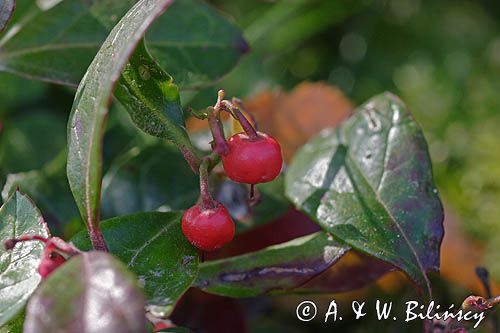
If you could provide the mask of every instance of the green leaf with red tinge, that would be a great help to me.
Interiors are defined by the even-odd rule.
[[[19,243],[10,251],[5,250],[3,244],[5,240],[18,237],[24,234],[35,234],[47,237],[49,233],[39,211],[28,197],[16,190],[0,209],[0,300],[0,327],[15,317],[23,308],[25,303],[37,287],[40,281],[40,276],[36,271],[43,249],[43,245],[38,242],[31,242]]]
[[[144,311],[145,302],[142,292],[138,286],[136,278],[128,271],[126,266],[107,253],[101,252],[87,252],[73,257],[50,275],[35,293],[28,304],[24,328],[24,333],[83,332],[105,332],[138,333],[146,332],[146,319]]]
[[[439,270],[439,253],[443,232],[443,210],[433,179],[430,159],[427,150],[427,145],[421,130],[401,100],[388,93],[375,97],[360,107],[354,115],[334,131],[325,131],[305,145],[296,155],[286,175],[286,194],[297,207],[309,215],[324,229],[331,233],[339,240],[355,249],[387,262],[402,270],[421,287],[431,291],[426,273],[430,270]]]
[[[206,262],[200,265],[200,270],[195,285],[208,292],[231,297],[250,297],[265,294],[274,294],[288,292],[324,271],[337,262],[346,252],[349,248],[341,245],[329,235],[323,232],[318,232],[313,234],[301,237],[281,244],[268,247],[262,250],[230,258]]]
[[[118,80],[126,63],[149,26],[171,4],[172,0],[141,0],[133,7],[113,29],[94,59],[78,88],[68,124],[68,156],[67,171],[69,183],[81,214],[88,228],[98,228],[101,184],[102,142],[105,126],[105,121],[108,111],[108,105],[112,95],[114,85]]]

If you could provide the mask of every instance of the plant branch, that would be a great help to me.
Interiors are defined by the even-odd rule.
[[[94,225],[89,225],[89,232],[90,240],[94,249],[98,251],[102,251],[107,252],[109,251],[107,245],[98,225],[92,226]]]
[[[187,141],[189,142],[182,142],[184,143],[176,142],[176,144],[181,153],[193,172],[196,174],[198,173],[201,162],[201,158],[197,155],[196,149],[188,139]]]
[[[218,111],[214,108],[210,108],[209,111],[208,121],[211,133],[214,140],[214,151],[220,155],[226,155],[229,151],[229,147],[226,141],[222,124],[220,120]]]
[[[20,237],[9,239],[4,242],[4,246],[6,250],[12,250],[17,243],[25,242],[30,241],[38,241],[42,243],[47,247],[51,246],[59,252],[63,253],[70,256],[73,256],[81,253],[81,251],[72,244],[65,241],[58,237],[53,237],[47,238],[43,236],[37,235],[21,235]]]
[[[209,174],[210,172],[220,160],[220,157],[216,154],[211,154],[211,155],[204,157],[201,164],[199,169],[200,181],[200,192],[202,204],[203,209],[210,209],[216,207],[217,203],[213,198],[209,190]]]
[[[258,136],[257,132],[251,123],[245,116],[240,109],[244,110],[241,99],[233,98],[232,103],[223,99],[222,103],[223,109],[228,111],[241,125],[243,129],[248,136],[248,137],[255,140]]]

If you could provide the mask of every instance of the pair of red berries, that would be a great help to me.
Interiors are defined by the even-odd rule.
[[[257,132],[257,138],[250,137],[245,133],[239,133],[232,136],[228,141],[228,152],[221,156],[224,171],[231,180],[241,183],[255,184],[269,182],[278,176],[282,167],[282,160],[281,147],[275,139],[265,133]],[[200,203],[187,210],[182,219],[182,228],[185,235],[192,244],[200,249],[207,251],[216,250],[232,240],[235,230],[235,226],[226,208],[216,201],[214,207],[204,208]]]

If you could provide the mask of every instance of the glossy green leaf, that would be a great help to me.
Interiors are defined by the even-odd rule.
[[[443,210],[432,176],[431,164],[422,132],[403,103],[395,96],[387,93],[375,97],[360,107],[354,115],[334,131],[325,131],[305,145],[296,155],[286,175],[286,194],[296,205],[337,238],[355,249],[390,263],[403,271],[421,287],[430,288],[425,272],[439,269],[439,251],[443,233]]]
[[[146,318],[144,312],[145,303],[143,293],[137,285],[136,278],[127,270],[126,266],[105,252],[88,252],[74,257],[51,274],[38,289],[28,304],[24,329],[24,333],[85,332],[106,332],[137,333],[146,332]]]
[[[94,59],[78,88],[68,124],[68,155],[67,172],[69,183],[83,219],[89,229],[98,229],[101,182],[102,142],[105,126],[105,121],[108,111],[108,105],[112,95],[113,88],[136,45],[140,40],[151,23],[171,4],[171,0],[141,0],[133,7],[113,29]]]
[[[38,234],[46,237],[49,234],[44,221],[40,213],[29,198],[18,191],[16,191],[6,202],[0,209],[0,300],[0,326],[6,323],[13,318],[23,309],[26,302],[40,282],[40,276],[36,271],[43,249],[43,245],[38,242],[31,242],[19,243],[10,251],[5,250],[3,244],[5,240],[18,237],[24,234]]]
[[[15,0],[3,0],[0,4],[0,32],[2,32],[5,28],[9,22],[14,11],[16,4]]]
[[[320,232],[301,237],[288,242],[266,248],[262,250],[235,257],[213,261],[209,261],[201,264],[196,286],[208,292],[231,297],[250,297],[268,293],[283,293],[300,285],[327,269],[343,256],[348,248],[341,245],[330,236],[323,232]]]
[[[137,0],[107,0],[93,1],[65,0],[45,10],[37,9],[22,20],[15,31],[10,31],[11,36],[0,41],[0,70],[7,71],[32,78],[73,86],[77,86],[95,55],[113,27],[118,21]],[[154,56],[176,79],[182,88],[192,88],[196,86],[205,85],[219,78],[233,68],[241,56],[248,48],[237,28],[214,9],[201,0],[185,0],[176,2],[168,12],[160,17],[147,36],[148,43]]]
[[[185,126],[178,87],[173,82],[173,78],[162,69],[150,56],[142,41],[138,46],[126,65],[116,88],[115,95],[128,112],[136,126],[148,134],[175,142],[181,150],[194,150],[187,133]]]
[[[187,209],[196,202],[199,196],[199,181],[197,176],[190,170],[181,153],[172,145],[159,144],[143,148],[133,148],[124,158],[112,165],[108,172],[103,176],[102,203],[102,218],[107,218],[129,214],[137,212],[158,210],[165,211]]]
[[[174,304],[177,300],[189,287],[195,278],[198,270],[198,259],[197,250],[189,244],[182,232],[180,221],[182,213],[178,212],[148,212],[114,218],[102,222],[102,231],[109,247],[110,252],[114,254],[125,263],[138,277],[143,284],[149,304],[153,305],[166,306]],[[87,232],[81,232],[72,240],[74,244],[84,251],[91,248]]]

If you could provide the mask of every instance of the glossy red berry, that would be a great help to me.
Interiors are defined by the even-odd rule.
[[[51,273],[65,262],[66,260],[62,255],[58,253],[51,247],[47,246],[44,251],[39,265],[37,269],[43,280]]]
[[[244,132],[233,135],[228,141],[229,152],[225,155],[222,155],[222,161],[225,172],[230,179],[237,182],[251,184],[270,182],[278,176],[282,167],[282,157],[281,148],[278,142],[273,138],[265,133],[257,132],[257,138],[251,138]]]
[[[182,217],[182,230],[188,241],[198,248],[207,251],[211,251],[220,248],[227,243],[232,240],[235,232],[235,226],[226,208],[221,204],[217,202],[214,208],[204,209],[200,203],[188,209]]]

